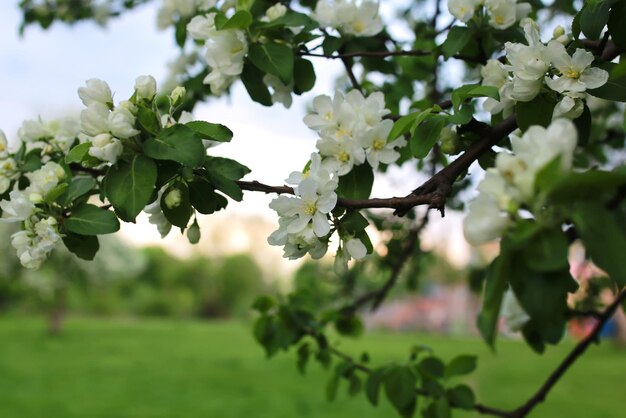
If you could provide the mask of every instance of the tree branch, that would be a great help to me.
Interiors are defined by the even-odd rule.
[[[602,314],[590,334],[577,345],[568,355],[535,394],[523,405],[512,412],[509,416],[513,418],[521,418],[527,416],[534,407],[545,400],[549,392],[570,367],[587,349],[592,343],[597,341],[599,334],[605,325],[613,315],[622,302],[626,299],[626,289],[622,289],[614,301]]]
[[[434,56],[440,56],[436,50],[399,50],[397,51],[357,51],[348,53],[326,54],[313,53],[301,51],[298,55],[303,56],[331,59],[345,59],[362,57],[383,58],[397,56],[411,56],[415,57]],[[453,58],[468,62],[477,63],[481,63],[485,60],[479,57],[473,57],[460,54],[456,54],[451,57]]]

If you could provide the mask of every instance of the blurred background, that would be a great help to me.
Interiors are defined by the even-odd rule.
[[[272,197],[256,194],[203,221],[201,242],[193,247],[174,230],[164,241],[145,219],[101,240],[101,250],[94,262],[84,262],[59,249],[38,272],[22,270],[9,243],[10,226],[0,225],[0,348],[0,417],[240,417],[387,417],[396,415],[387,403],[373,409],[362,397],[350,398],[343,392],[333,404],[325,401],[324,390],[329,374],[314,363],[303,377],[297,371],[295,353],[285,353],[268,360],[252,335],[252,301],[259,295],[305,294],[313,304],[327,305],[347,284],[332,272],[332,260],[285,262],[280,249],[270,247],[265,239],[278,226],[267,206]],[[341,338],[342,349],[356,356],[366,349],[374,362],[402,361],[414,345],[427,345],[447,360],[461,351],[479,356],[478,369],[468,380],[481,402],[505,409],[526,400],[593,324],[593,320],[576,321],[562,344],[539,357],[513,334],[505,332],[494,353],[478,338],[474,324],[480,304],[481,269],[497,252],[497,246],[471,250],[462,238],[459,213],[449,213],[443,221],[434,213],[417,250],[419,255],[403,273],[400,284],[380,310],[363,315],[366,331],[359,339]],[[106,30],[93,23],[80,23],[70,27],[56,24],[46,31],[31,25],[20,38],[17,2],[0,3],[0,92],[0,127],[13,141],[23,120],[78,115],[82,107],[75,90],[93,76],[108,81],[118,100],[131,95],[136,75],[151,74],[161,81],[166,77],[166,63],[177,55],[172,33],[155,30],[158,2],[146,5],[108,23]],[[292,109],[266,108],[251,102],[239,83],[230,97],[199,106],[194,117],[228,125],[235,133],[234,143],[214,149],[218,155],[236,157],[252,169],[251,178],[270,184],[281,184],[286,176],[306,162],[316,139],[301,121],[314,95],[329,93],[342,68],[325,62],[325,70],[314,91],[295,100]],[[620,402],[626,366],[619,321],[615,321],[603,336],[610,341],[593,348],[572,368],[533,417],[624,417]],[[393,170],[375,184],[374,196],[406,195],[406,187],[420,182],[409,166]],[[363,290],[378,288],[387,278],[383,264],[361,271],[353,278]],[[582,281],[599,275],[572,249],[572,270]],[[587,285],[588,292],[599,296],[602,289]],[[390,239],[370,233],[374,243]],[[280,155],[290,155],[288,163],[281,160]],[[380,258],[384,257],[383,245],[378,246]]]

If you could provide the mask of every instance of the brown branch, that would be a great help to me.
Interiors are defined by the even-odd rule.
[[[437,209],[444,214],[444,208],[445,202],[452,189],[452,185],[459,175],[463,173],[469,168],[471,164],[505,137],[507,136],[517,128],[517,123],[515,119],[515,115],[511,115],[499,124],[493,127],[474,120],[464,127],[466,129],[479,134],[482,138],[474,143],[462,154],[406,197],[407,198],[412,195],[419,197],[428,197],[430,207]],[[393,213],[398,216],[404,216],[410,208],[399,208]]]
[[[552,387],[556,384],[569,368],[588,348],[593,343],[597,341],[599,334],[604,326],[613,315],[622,302],[626,299],[626,289],[622,289],[611,305],[604,311],[596,324],[590,334],[575,347],[548,378],[538,391],[523,405],[511,413],[510,417],[515,418],[521,418],[527,416],[532,409],[540,403],[544,401]]]
[[[329,59],[346,59],[363,57],[378,58],[382,58],[398,56],[411,56],[415,57],[434,56],[440,56],[439,51],[435,49],[431,50],[408,50],[386,51],[358,51],[346,53],[326,54],[322,54],[302,51],[298,53],[301,56],[324,58]],[[451,58],[474,63],[482,63],[484,60],[480,57],[475,57],[459,54],[454,54]]]
[[[355,89],[363,93],[363,90],[361,85],[357,79],[355,75],[352,67],[352,63],[350,62],[350,58],[344,57],[341,58],[341,59],[344,66],[349,79],[354,89]]]

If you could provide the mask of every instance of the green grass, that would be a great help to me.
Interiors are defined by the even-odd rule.
[[[0,417],[5,418],[158,418],[162,417],[183,418],[292,418],[297,417],[344,418],[397,417],[385,402],[377,408],[371,407],[362,396],[353,399],[346,396],[344,389],[335,403],[326,403],[323,388],[329,374],[313,364],[304,378],[296,372],[294,354],[281,354],[267,361],[260,347],[254,343],[247,326],[235,323],[204,323],[196,322],[71,319],[60,337],[47,336],[42,319],[7,318],[0,320]],[[479,355],[479,369],[467,381],[476,391],[481,402],[503,408],[516,406],[533,393],[573,344],[571,342],[549,350],[546,356],[536,356],[519,341],[500,341],[497,355],[491,354],[479,340],[472,338],[451,338],[413,334],[396,334],[374,333],[360,340],[343,342],[341,348],[358,355],[363,347],[369,351],[373,362],[406,358],[407,348],[416,343],[427,344],[447,360],[460,351]],[[626,354],[606,343],[591,348],[587,355],[570,370],[545,402],[530,417],[622,418],[625,413],[620,401],[625,388]],[[472,413],[455,413],[455,417],[471,417]]]

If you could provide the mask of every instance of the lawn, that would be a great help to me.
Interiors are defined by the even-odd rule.
[[[182,322],[163,320],[111,320],[73,319],[68,322],[64,334],[58,337],[47,336],[42,319],[0,318],[0,417],[5,418],[180,418],[287,418],[302,417],[329,418],[350,417],[369,418],[397,416],[385,402],[374,409],[362,397],[348,398],[344,390],[334,403],[325,402],[324,387],[328,374],[317,366],[311,367],[305,377],[298,375],[293,354],[282,354],[270,360],[265,359],[262,350],[253,342],[248,325],[222,322]],[[501,408],[513,407],[529,396],[571,347],[572,343],[549,349],[547,355],[537,356],[518,341],[500,341],[497,354],[493,355],[478,339],[402,334],[373,333],[358,341],[345,341],[341,347],[347,351],[358,355],[361,347],[368,349],[373,362],[405,358],[409,347],[414,344],[428,344],[447,360],[460,350],[479,355],[479,370],[466,381],[474,387],[481,402]],[[591,348],[588,354],[572,368],[544,403],[530,417],[622,418],[625,414],[620,400],[625,388],[626,354],[606,343]],[[471,417],[472,413],[455,413],[455,417]]]

